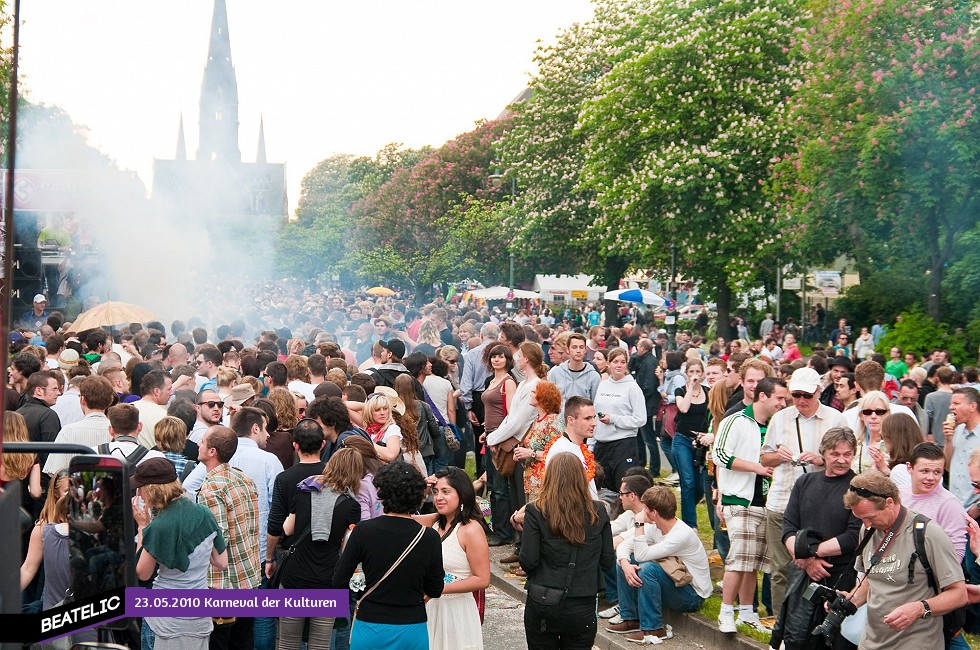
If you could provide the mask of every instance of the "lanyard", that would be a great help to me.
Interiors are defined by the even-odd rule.
[[[907,509],[902,505],[899,515],[880,545],[878,549],[872,556],[866,573],[870,573],[870,570],[880,562],[891,543],[894,537],[904,522],[907,514]]]

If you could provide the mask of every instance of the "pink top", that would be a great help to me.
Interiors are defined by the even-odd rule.
[[[939,485],[930,493],[918,495],[912,494],[911,487],[899,486],[902,503],[910,510],[925,515],[941,526],[948,534],[953,544],[959,561],[964,557],[967,540],[967,535],[965,522],[966,512],[959,500],[946,489]]]

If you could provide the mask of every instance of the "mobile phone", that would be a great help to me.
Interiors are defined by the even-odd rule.
[[[597,412],[596,414],[597,418],[601,418],[605,416],[606,415],[602,412]]]
[[[70,587],[73,600],[80,600],[120,588],[137,586],[135,574],[135,528],[132,508],[129,464],[117,457],[105,455],[74,456],[67,471],[67,487],[69,536],[69,555],[73,559]],[[127,623],[124,619],[107,625],[124,628]],[[59,489],[53,479],[49,489]]]

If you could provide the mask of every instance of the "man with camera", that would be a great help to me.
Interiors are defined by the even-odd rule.
[[[826,467],[821,450],[824,434],[834,428],[845,426],[842,413],[819,402],[821,383],[820,375],[812,368],[804,367],[794,371],[789,382],[788,390],[793,398],[793,405],[776,413],[769,422],[762,448],[761,463],[765,466],[775,468],[766,501],[766,536],[771,568],[773,613],[779,615],[789,582],[790,567],[793,559],[782,542],[785,537],[783,515],[797,479],[808,473],[822,474]],[[839,498],[834,498],[834,505],[839,506]]]
[[[860,643],[861,650],[873,650],[895,648],[944,648],[943,616],[967,604],[968,594],[962,571],[951,541],[939,524],[929,522],[924,529],[924,547],[939,593],[931,587],[921,558],[911,560],[916,553],[914,531],[916,514],[902,505],[897,485],[876,470],[868,470],[853,479],[844,497],[844,505],[873,532],[868,543],[857,557],[855,567],[859,573],[867,574],[847,597],[856,608],[868,603],[867,622]]]
[[[781,543],[791,559],[788,575],[789,587],[773,636],[773,646],[778,647],[781,640],[787,649],[824,647],[824,639],[814,635],[813,630],[825,619],[823,603],[827,596],[836,597],[835,589],[848,590],[853,588],[855,580],[853,565],[861,523],[843,504],[843,497],[855,475],[850,466],[857,446],[855,436],[849,428],[833,427],[823,435],[818,448],[821,459],[819,471],[810,471],[794,483],[782,518]],[[839,650],[853,646],[837,635],[833,647]],[[811,601],[805,599],[804,592],[815,594]],[[810,589],[814,584],[824,587]]]

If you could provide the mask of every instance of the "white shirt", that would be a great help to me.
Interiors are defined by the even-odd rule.
[[[818,454],[821,441],[828,429],[845,425],[843,415],[834,408],[821,404],[813,416],[805,419],[794,405],[781,410],[773,415],[769,423],[762,449],[762,453],[776,452],[779,445],[786,446],[794,455],[807,451]],[[793,485],[805,472],[820,471],[819,467],[809,465],[804,468],[785,462],[774,468],[773,478],[767,495],[766,509],[782,514],[786,510]],[[797,425],[803,445],[802,450],[797,439]]]
[[[548,455],[545,460],[545,469],[547,472],[547,466],[553,457],[559,453],[567,452],[572,453],[579,457],[585,468],[585,458],[583,453],[579,446],[575,444],[563,435],[556,440],[549,449]],[[598,500],[598,491],[594,479],[589,481],[590,492],[593,499]]]
[[[287,390],[300,393],[306,398],[308,404],[313,402],[315,398],[313,385],[309,383],[296,380],[294,380],[287,383]]]
[[[639,536],[633,535],[626,537],[616,550],[617,561],[633,557],[638,562],[653,561],[676,555],[685,565],[692,576],[692,585],[700,597],[707,598],[713,591],[707,554],[696,532],[679,518],[667,534],[658,536],[660,532],[653,524],[644,524],[644,534]]]
[[[80,444],[90,447],[94,450],[98,445],[110,442],[111,438],[109,431],[109,419],[101,412],[93,412],[84,416],[81,420],[62,427],[54,442],[64,444]],[[52,476],[59,470],[68,466],[74,455],[70,454],[50,454],[41,472]]]
[[[51,407],[58,415],[62,427],[75,422],[82,420],[84,416],[80,404],[80,394],[77,388],[71,388],[58,397],[55,405]]]
[[[156,445],[154,431],[156,424],[167,415],[166,409],[158,404],[144,399],[131,403],[139,411],[139,420],[142,425],[142,428],[138,436],[139,443],[148,449],[152,449]]]
[[[424,380],[423,387],[438,410],[443,419],[448,423],[455,424],[449,421],[448,412],[448,402],[453,391],[452,384],[447,380],[435,375],[427,375]]]

